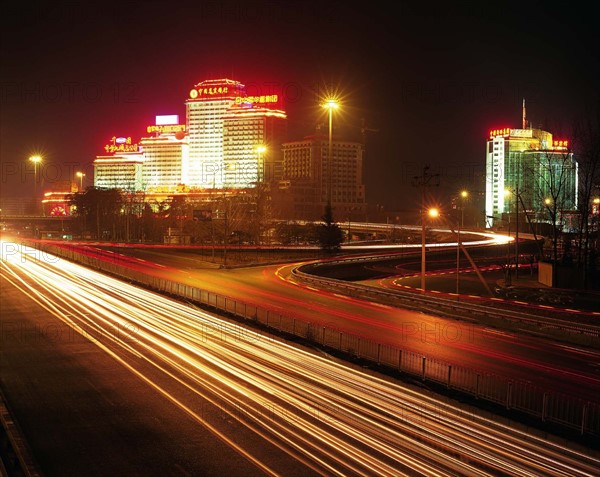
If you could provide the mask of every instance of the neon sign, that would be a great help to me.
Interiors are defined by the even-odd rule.
[[[568,148],[568,145],[569,141],[565,140],[554,140],[553,143],[553,147],[556,148]]]
[[[139,150],[137,143],[133,144],[131,137],[119,137],[113,136],[110,141],[110,143],[104,146],[104,150],[108,153],[138,152]]]
[[[235,102],[237,104],[248,103],[255,104],[274,103],[278,102],[278,95],[275,94],[273,95],[250,96],[244,97],[236,97]]]
[[[503,128],[501,129],[495,129],[490,131],[490,138],[498,137],[499,136],[503,136],[505,137],[510,135],[511,128]]]
[[[166,133],[172,133],[185,132],[187,126],[176,124],[169,125],[153,125],[147,126],[147,133],[157,133],[161,134]]]
[[[225,86],[221,86],[217,87],[202,88],[194,89],[190,90],[190,98],[195,99],[199,97],[205,96],[224,95],[228,94],[229,87]]]

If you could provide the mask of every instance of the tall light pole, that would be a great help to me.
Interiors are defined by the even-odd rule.
[[[327,99],[323,105],[324,108],[328,109],[329,129],[328,157],[327,180],[327,207],[331,209],[332,201],[332,172],[333,154],[332,131],[332,121],[333,111],[339,107],[339,103],[335,98]]]
[[[456,290],[457,300],[459,300],[459,285],[460,263],[460,256],[461,240],[460,236],[461,230],[461,223],[458,216],[454,218],[449,214],[444,214],[447,222],[456,220],[457,231],[455,232],[453,224],[448,224],[452,232],[452,233],[456,233],[457,237],[456,258]],[[437,218],[441,215],[437,208],[432,208],[428,210],[428,215],[433,219]]]
[[[515,241],[515,257],[516,265],[515,274],[515,278],[518,279],[519,271],[519,198],[520,200],[519,191],[519,186],[517,181],[515,193],[516,201],[516,218]]]
[[[41,161],[42,161],[42,157],[38,155],[34,155],[28,158],[34,165],[34,201],[35,213],[37,214],[39,211],[37,203],[38,197],[37,184],[38,166]]]
[[[421,234],[421,288],[424,293],[425,290],[426,255],[425,240],[425,218],[426,214],[425,203],[425,187],[439,186],[439,174],[430,174],[428,171],[430,166],[426,165],[423,169],[423,172],[421,176],[415,176],[413,179],[413,186],[421,188]]]
[[[464,210],[465,202],[469,195],[469,193],[467,190],[463,190],[460,192],[461,202],[460,204],[461,208],[461,221],[460,225],[464,230]]]
[[[427,213],[423,209],[422,220],[422,240],[421,246],[422,250],[421,271],[421,288],[424,293],[426,289],[425,281],[426,267],[426,244],[425,237],[426,239],[425,228],[425,223],[426,215],[432,218],[437,218],[439,215],[439,210],[436,208],[431,208],[426,211]]]
[[[505,195],[514,194],[515,198],[516,225],[515,226],[515,278],[518,279],[519,267],[519,247],[518,243],[519,239],[519,201],[521,200],[518,183],[517,183],[514,192],[509,189],[505,189],[504,192]],[[510,209],[509,214],[509,219],[512,212]]]
[[[264,167],[262,155],[267,149],[264,145],[261,145],[257,146],[256,151],[258,156],[257,173],[257,182],[261,182],[264,181]]]
[[[80,183],[79,192],[83,192],[83,176],[84,178],[86,174],[82,172],[76,172],[76,175],[79,179]]]
[[[461,238],[460,236],[462,223],[457,220],[457,238],[456,261],[456,290],[457,300],[461,299],[460,298],[459,289],[460,262],[460,254]]]

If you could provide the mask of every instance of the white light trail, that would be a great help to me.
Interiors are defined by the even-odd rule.
[[[61,321],[92,340],[119,362],[268,474],[276,475],[278,470],[262,460],[241,440],[225,434],[216,419],[197,411],[198,400],[209,404],[240,424],[251,434],[298,461],[298,465],[322,475],[411,475],[437,476],[454,475],[592,476],[600,474],[600,461],[596,458],[459,408],[453,404],[319,356],[182,303],[48,255],[23,254],[18,245],[4,242],[2,246],[2,273],[4,278]]]

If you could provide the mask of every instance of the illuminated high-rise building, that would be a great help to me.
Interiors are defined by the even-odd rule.
[[[245,96],[245,87],[240,82],[228,79],[219,79],[217,80],[206,80],[195,85],[186,101],[186,123],[188,131],[189,159],[187,170],[187,184],[192,188],[223,188],[223,118],[228,111],[235,103],[237,98]]]
[[[259,182],[263,183],[281,179],[282,175],[282,153],[281,146],[286,138],[286,115],[284,111],[266,108],[252,103],[245,99],[243,103],[236,107],[231,108],[224,118],[224,137],[223,148],[224,170],[224,187],[231,188],[244,188],[255,187]],[[277,95],[262,97],[264,103],[277,101]]]
[[[166,193],[175,191],[177,187],[188,182],[188,145],[185,130],[187,126],[179,124],[179,118],[176,114],[169,116],[157,116],[155,125],[147,126],[147,132],[154,135],[140,139],[140,147],[144,157],[142,172],[142,186],[144,191],[155,193]]]
[[[104,148],[106,154],[97,156],[94,161],[94,187],[101,188],[119,189],[125,191],[137,191],[142,190],[142,168],[144,160],[142,153],[139,150],[139,145],[133,142],[131,137],[118,137],[114,136]]]
[[[526,215],[537,221],[548,221],[548,201],[552,199],[560,201],[559,207],[563,211],[573,211],[577,206],[577,164],[566,140],[554,140],[550,132],[526,127],[526,121],[524,117],[522,129],[503,128],[492,130],[487,143],[486,154],[486,224],[490,228],[505,216],[509,218],[519,211],[523,213],[520,220]]]

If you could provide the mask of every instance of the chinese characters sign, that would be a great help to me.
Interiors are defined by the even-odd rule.
[[[220,95],[224,95],[228,94],[229,90],[228,86],[220,86],[216,87],[210,87],[194,89],[190,90],[190,99],[196,99],[200,97]]]
[[[503,128],[501,129],[497,129],[490,131],[490,138],[493,138],[499,136],[508,136],[510,133],[510,128]]]
[[[133,144],[131,137],[119,137],[113,136],[110,141],[110,143],[104,146],[104,150],[108,153],[116,154],[114,153],[139,152],[138,143]]]
[[[235,104],[248,103],[254,104],[275,103],[278,101],[278,95],[275,94],[273,95],[250,96],[244,97],[237,97],[235,101],[237,103]]]
[[[166,133],[172,133],[185,132],[187,126],[176,124],[170,125],[153,125],[147,126],[147,133],[157,133],[161,134]]]

